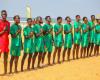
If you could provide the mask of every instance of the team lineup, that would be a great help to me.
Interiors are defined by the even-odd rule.
[[[67,61],[70,61],[71,51],[72,51],[73,60],[81,58],[90,57],[92,56],[92,52],[94,56],[98,56],[99,55],[100,39],[100,19],[96,19],[95,16],[96,15],[91,15],[91,21],[89,21],[87,17],[84,17],[81,19],[80,15],[76,15],[75,17],[76,19],[72,25],[71,21],[72,21],[70,17],[69,16],[65,17],[65,24],[62,23],[62,17],[57,17],[57,23],[54,25],[52,25],[52,20],[50,16],[46,16],[45,19],[46,22],[43,26],[43,21],[42,17],[38,16],[33,21],[32,18],[28,18],[27,21],[27,26],[24,27],[24,30],[20,24],[20,17],[19,15],[15,15],[13,18],[14,22],[10,27],[10,24],[8,20],[7,22],[7,14],[6,10],[2,10],[1,12],[1,16],[2,18],[0,21],[0,57],[2,52],[4,55],[4,74],[7,74],[8,57],[8,53],[10,53],[11,57],[10,62],[10,69],[9,74],[13,73],[12,72],[13,62],[15,63],[15,71],[17,74],[18,70],[17,71],[18,61],[21,54],[21,50],[23,50],[23,56],[21,62],[21,70],[23,73],[23,68],[27,55],[28,57],[28,61],[27,68],[28,70],[36,68],[34,67],[36,60],[37,56],[38,58],[37,68],[41,68],[41,63],[44,64],[46,53],[47,55],[48,61],[48,65],[55,64],[56,62],[55,58],[56,58],[57,55],[57,63],[61,64],[60,63],[65,61],[66,55],[67,57]],[[11,41],[10,50],[9,49],[9,33],[11,37]],[[24,41],[22,41],[22,33],[24,36]],[[51,55],[53,55],[53,60],[51,60]],[[53,52],[53,46],[55,47]],[[62,49],[62,47],[64,47],[63,52]],[[62,60],[61,61],[61,56],[62,56]],[[62,52],[62,54],[61,55],[61,50]],[[72,47],[73,45],[73,49]],[[32,62],[32,66],[31,64]]]

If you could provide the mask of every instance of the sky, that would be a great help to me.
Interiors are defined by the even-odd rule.
[[[54,18],[56,18],[58,16],[67,17],[65,16],[70,16],[72,18],[76,17],[74,16],[78,14],[82,16],[82,17],[85,16],[90,17],[90,15],[95,14],[93,15],[100,14],[100,0],[0,0],[0,11],[4,9],[7,10],[8,14],[8,17],[12,17],[17,14],[18,14],[22,17],[26,17],[26,8],[27,2],[30,6],[32,11],[32,17],[40,16],[44,17],[48,15],[49,15]]]

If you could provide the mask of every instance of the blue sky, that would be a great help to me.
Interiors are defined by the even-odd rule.
[[[49,15],[53,17],[54,18],[58,17],[56,16],[60,16],[64,17],[67,16],[71,16],[71,18],[74,18],[76,14],[80,14],[82,17],[85,16],[90,17],[90,15],[95,14],[100,14],[100,0],[0,0],[0,12],[2,9],[6,9],[8,11],[8,15],[9,17],[13,17],[14,15],[18,14],[23,17],[27,16],[26,15],[26,4],[29,3],[31,7],[32,11],[32,16],[34,17],[39,16],[46,17],[44,16]]]

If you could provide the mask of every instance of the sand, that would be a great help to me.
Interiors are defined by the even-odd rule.
[[[25,68],[24,72],[20,72],[20,68],[22,56],[23,54],[20,57],[18,67],[19,72],[17,73],[10,74],[10,75],[8,74],[4,76],[3,74],[2,76],[3,72],[3,59],[4,58],[0,59],[0,80],[100,80],[100,56],[93,56],[88,58],[75,60],[71,60],[70,62],[66,61],[64,63],[52,65],[53,66],[48,66],[46,65],[47,63],[47,57],[45,60],[45,65],[42,66],[44,66],[44,67],[40,69],[37,69],[37,68],[34,70],[27,71],[27,60],[25,61],[24,70]],[[9,71],[9,64],[8,66],[8,73]],[[10,57],[9,55],[9,59],[10,61]],[[37,64],[37,61],[36,62]],[[13,69],[14,71],[14,68]]]

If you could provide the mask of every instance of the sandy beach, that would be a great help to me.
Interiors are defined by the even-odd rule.
[[[8,74],[4,76],[3,74],[2,76],[3,72],[3,61],[4,60],[0,59],[0,80],[28,80],[26,79],[31,80],[100,80],[100,56],[93,56],[88,58],[75,60],[71,60],[70,62],[66,61],[65,62],[60,64],[56,64],[51,66],[46,65],[47,63],[47,57],[45,60],[45,65],[42,66],[45,66],[40,69],[37,69],[37,68],[34,70],[27,71],[27,60],[25,61],[24,70],[25,68],[24,72],[20,72],[21,61],[22,57],[23,54],[21,54],[18,65],[18,68],[19,72],[17,73],[10,74],[10,75]],[[9,71],[9,65],[8,66],[8,73]],[[9,56],[9,60],[10,60],[10,54]],[[36,63],[37,65],[37,60]],[[7,62],[9,63],[9,61]],[[13,69],[14,71],[14,68]]]

